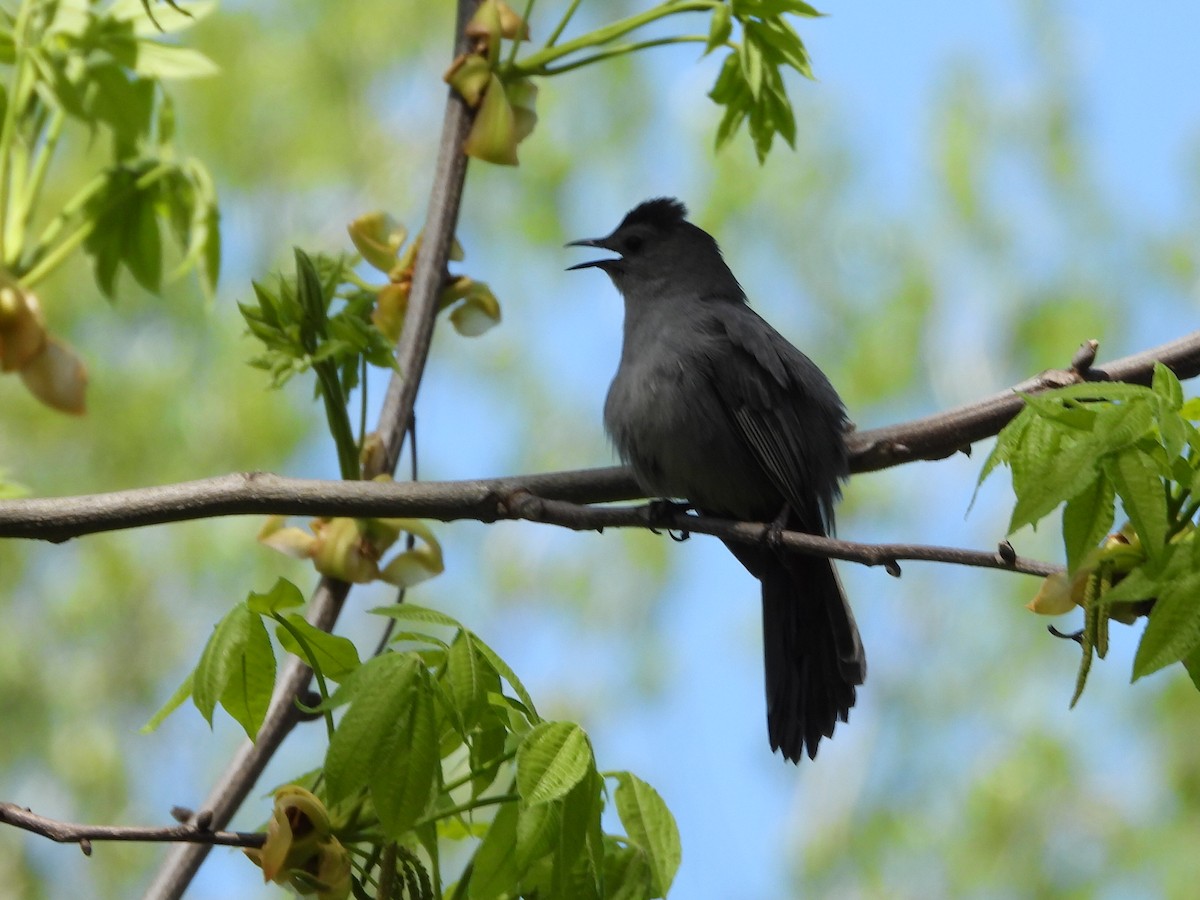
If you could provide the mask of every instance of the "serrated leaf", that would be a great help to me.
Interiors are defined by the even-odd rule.
[[[1182,660],[1194,652],[1200,644],[1200,572],[1193,571],[1181,578],[1164,584],[1152,611],[1136,653],[1133,668],[1133,680],[1137,680],[1174,662]]]
[[[1096,603],[1100,605],[1108,605],[1121,602],[1131,602],[1155,598],[1162,589],[1158,578],[1149,574],[1143,565],[1133,569],[1122,578],[1120,582],[1097,598]]]
[[[371,795],[384,830],[394,840],[400,840],[426,810],[433,798],[433,789],[440,762],[439,746],[433,698],[425,679],[417,679],[417,686],[407,715],[390,730],[388,743],[381,748],[381,758],[370,780]]]
[[[674,818],[659,794],[650,785],[628,772],[610,773],[618,782],[614,797],[620,819],[631,842],[646,852],[654,878],[654,897],[666,896],[680,864],[682,851],[678,829]]]
[[[1200,397],[1193,397],[1185,401],[1179,409],[1180,416],[1190,421],[1200,421]]]
[[[268,633],[260,617],[254,616],[242,652],[236,660],[226,687],[221,696],[221,707],[240,724],[253,742],[266,716],[275,682],[276,662]]]
[[[515,851],[518,815],[517,803],[511,802],[502,804],[475,854],[468,894],[469,900],[497,900],[515,895],[517,886],[522,874],[519,868]]]
[[[981,469],[977,482],[976,490],[997,466],[1010,464],[1013,455],[1020,446],[1025,432],[1033,418],[1032,412],[1024,407],[999,433],[993,446]]]
[[[1151,562],[1160,563],[1164,553],[1168,528],[1166,496],[1163,481],[1145,461],[1142,454],[1135,449],[1130,448],[1106,460],[1105,470],[1112,482],[1134,529],[1141,540],[1143,548]]]
[[[193,675],[192,694],[196,707],[211,726],[213,713],[240,664],[240,657],[251,638],[250,634],[255,624],[261,625],[261,620],[242,603],[232,609],[216,625],[202,653]]]
[[[577,724],[566,722],[546,722],[537,726],[524,737],[517,753],[517,785],[519,794],[526,803],[548,802],[565,796],[587,773],[594,760],[588,737]]]
[[[517,675],[505,661],[488,645],[476,635],[475,640],[476,649],[488,662],[499,675],[510,685],[520,701],[530,722],[535,724],[541,721],[531,696]]]
[[[303,606],[305,602],[305,597],[298,587],[280,576],[275,583],[266,593],[250,592],[246,600],[247,607],[251,612],[261,615],[270,615],[280,610],[292,607]]]
[[[1154,411],[1152,404],[1138,400],[1117,404],[1106,405],[1096,417],[1093,428],[1093,434],[1098,453],[1108,453],[1123,449],[1137,442],[1150,431],[1154,423]]]
[[[323,676],[339,683],[362,665],[357,650],[352,641],[344,637],[330,634],[311,624],[301,614],[291,613],[284,617],[294,631],[299,632],[315,659],[316,666],[298,642],[292,631],[280,624],[277,628],[277,637],[284,650],[301,659],[311,666],[319,668]]]
[[[1163,400],[1171,410],[1179,410],[1183,404],[1183,390],[1179,380],[1173,372],[1161,362],[1155,362],[1153,372],[1151,390]]]
[[[411,654],[385,653],[360,667],[335,696],[347,693],[352,697],[349,708],[340,720],[328,747],[325,764],[329,801],[335,804],[369,785],[377,769],[390,763],[387,754],[399,746],[410,718],[410,711],[417,692],[420,662]]]
[[[1098,474],[1086,488],[1067,501],[1063,512],[1062,523],[1063,538],[1067,556],[1068,571],[1074,573],[1080,564],[1105,536],[1113,523],[1115,514],[1115,492],[1111,482]]]
[[[412,621],[443,626],[459,629],[463,628],[462,624],[452,617],[439,611],[411,603],[406,602],[383,607],[377,607],[370,610],[372,614],[380,615],[400,621]]]
[[[596,772],[593,760],[585,777],[575,785],[561,802],[553,804],[561,807],[561,824],[557,850],[554,856],[553,881],[555,895],[583,900],[601,900],[603,867],[602,854],[602,834],[600,830],[603,783]]]
[[[1010,520],[1009,534],[1025,525],[1034,525],[1053,510],[1086,488],[1096,476],[1095,448],[1090,441],[1081,440],[1071,446],[1058,449],[1046,459],[1040,450],[1031,453],[1032,458],[1013,461],[1014,477],[1014,489],[1017,493],[1017,500]],[[1031,428],[1028,434],[1033,434],[1036,429]]]
[[[606,900],[642,900],[653,896],[653,875],[645,852],[639,847],[610,840],[606,842],[604,859],[605,891]]]

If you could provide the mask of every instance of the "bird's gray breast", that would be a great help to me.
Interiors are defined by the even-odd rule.
[[[736,429],[735,424],[712,385],[713,367],[720,364],[720,347],[699,340],[693,332],[686,343],[677,340],[666,329],[623,349],[621,365],[606,397],[605,426],[622,460],[632,468],[642,488],[651,496],[683,499],[711,511],[746,518],[774,516],[781,500]]]

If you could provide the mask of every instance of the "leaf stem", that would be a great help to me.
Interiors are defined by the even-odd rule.
[[[679,13],[700,12],[714,8],[719,4],[719,0],[684,0],[684,2],[666,3],[602,27],[558,46],[547,46],[516,63],[509,71],[519,75],[532,75],[545,74],[548,66],[557,60],[571,54],[609,43],[637,29],[660,19]]]
[[[271,612],[272,618],[288,632],[298,644],[306,657],[305,661],[314,674],[322,701],[326,701],[330,698],[327,685],[319,663],[311,647],[304,636],[289,622],[277,612]],[[328,737],[332,740],[334,733],[334,723],[331,709],[325,708],[323,714],[326,724]]]
[[[34,4],[33,0],[22,0],[16,16],[12,34],[14,43],[15,63],[8,93],[3,122],[0,126],[0,263],[7,265],[11,262],[6,244],[7,231],[13,192],[11,162],[13,143],[16,137],[17,119],[25,104],[25,93],[28,74],[28,41],[29,20]]]
[[[424,817],[416,822],[413,827],[415,829],[458,814],[489,806],[510,802],[517,802],[520,798],[516,792],[473,800],[443,809],[434,814]]]
[[[572,0],[560,21],[548,39],[545,46],[548,48],[552,48],[567,26],[581,2],[581,0]]]
[[[656,39],[619,45],[602,50],[590,56],[555,67],[545,66],[538,74],[545,76],[551,76],[561,74],[594,63],[655,47],[683,43],[707,43],[707,36],[701,35],[687,35]]]
[[[514,64],[519,48],[521,42],[519,37],[512,40],[509,55],[506,66],[510,67]],[[521,20],[527,29],[530,16],[531,16],[535,0],[527,0],[527,2]]]

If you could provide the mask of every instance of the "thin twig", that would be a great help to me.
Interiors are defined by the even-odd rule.
[[[212,846],[217,845],[250,848],[262,847],[267,837],[262,833],[215,831],[203,828],[195,823],[161,827],[135,826],[86,825],[59,821],[35,814],[28,809],[9,802],[0,802],[0,822],[40,835],[60,843],[80,843],[86,854],[90,855],[89,841],[158,842],[183,843]]]
[[[398,372],[391,379],[376,432],[384,448],[379,469],[363,472],[365,478],[394,470],[406,428],[410,420],[429,349],[441,286],[456,225],[467,161],[462,149],[474,114],[453,91],[448,91],[442,132],[421,251],[416,262],[412,288],[397,351]],[[228,822],[249,793],[264,768],[300,717],[293,701],[311,680],[311,670],[297,659],[291,657],[279,677],[269,710],[255,742],[242,744],[205,802],[219,827]],[[181,896],[208,852],[207,846],[174,847],[145,894],[146,900],[176,900]],[[333,628],[351,586],[329,578],[322,578],[310,601],[308,617],[315,626],[327,631]],[[453,55],[466,49],[464,29],[479,0],[458,0]]]

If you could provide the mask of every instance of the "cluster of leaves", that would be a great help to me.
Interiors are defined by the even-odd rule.
[[[152,728],[189,696],[208,721],[219,704],[254,737],[263,720],[274,685],[276,661],[266,622],[274,623],[280,646],[313,667],[322,702],[308,712],[325,717],[330,740],[322,769],[296,780],[329,812],[327,834],[354,853],[352,881],[360,888],[377,886],[391,847],[401,850],[414,883],[429,886],[415,896],[442,896],[439,847],[446,840],[477,842],[453,895],[458,897],[647,898],[665,896],[680,860],[679,838],[673,818],[654,789],[627,772],[599,773],[588,736],[576,724],[542,720],[524,686],[506,663],[476,635],[440,612],[404,604],[372,611],[410,626],[394,635],[394,648],[363,663],[350,640],[318,630],[295,609],[304,602],[297,587],[281,579],[267,594],[252,593],[218,624],[191,677],[148,725]],[[604,835],[600,824],[609,782],[615,783],[613,798],[626,835]],[[320,850],[328,859],[333,843],[326,839]],[[271,876],[289,874],[275,866]],[[344,709],[336,725],[333,712]]]
[[[1044,614],[1062,614],[1080,605],[1086,616],[1079,638],[1084,651],[1073,703],[1082,692],[1093,655],[1103,658],[1107,650],[1109,619],[1130,623],[1143,614],[1149,617],[1132,666],[1135,680],[1180,660],[1200,688],[1200,541],[1196,540],[1196,517],[1200,509],[1200,430],[1200,399],[1184,400],[1180,382],[1167,367],[1156,364],[1151,387],[1094,381],[1025,397],[1026,407],[1000,434],[980,476],[980,482],[1000,464],[1010,467],[1016,499],[1009,532],[1037,522],[1062,505],[1062,532],[1068,564],[1066,573],[1048,578],[1030,608]],[[1116,519],[1118,498],[1128,522],[1116,534],[1108,534]]]
[[[783,70],[791,69],[810,79],[812,74],[804,42],[789,22],[787,16],[815,17],[822,14],[802,0],[669,0],[561,43],[557,43],[580,4],[571,3],[543,46],[518,58],[518,42],[527,39],[524,22],[518,19],[515,28],[501,32],[499,11],[511,12],[502,2],[486,0],[497,9],[487,60],[465,71],[461,61],[446,76],[473,106],[483,97],[480,115],[487,111],[487,96],[494,95],[498,107],[500,91],[484,91],[489,81],[520,89],[509,92],[508,108],[487,117],[496,123],[487,146],[503,146],[503,153],[475,154],[494,161],[516,164],[515,145],[534,125],[532,78],[551,76],[649,48],[678,43],[703,43],[705,55],[721,47],[731,50],[708,97],[726,109],[715,135],[718,149],[746,125],[760,162],[766,158],[777,134],[793,146],[797,130],[794,115],[783,81]],[[712,17],[706,34],[678,34],[621,43],[627,35],[666,18],[687,13],[707,13]],[[501,63],[500,38],[512,40],[511,51]]]
[[[741,23],[743,41],[732,45],[734,50],[725,60],[718,78],[708,97],[726,108],[716,133],[716,147],[724,146],[745,122],[760,162],[765,159],[777,133],[791,146],[795,144],[796,128],[795,118],[782,78],[782,70],[787,66],[807,78],[813,78],[806,49],[800,37],[785,18],[785,14],[813,17],[821,14],[803,0],[734,0],[728,5],[723,4],[714,11],[706,52],[729,43],[733,18]]]
[[[0,133],[0,184],[4,188],[0,212],[0,263],[27,288],[46,276],[81,245],[92,258],[98,285],[109,298],[115,294],[117,273],[124,267],[143,288],[157,293],[166,279],[195,269],[209,293],[215,285],[221,256],[214,184],[203,165],[194,159],[177,160],[174,148],[174,110],[162,82],[211,75],[217,68],[198,51],[162,41],[160,35],[185,30],[215,8],[215,3],[193,3],[187,13],[165,6],[153,20],[140,0],[119,0],[102,10],[96,0],[22,0],[16,13],[0,12],[0,60],[13,70],[3,97],[3,127]],[[72,119],[110,139],[110,163],[77,191],[36,234],[33,230],[42,192],[65,122]],[[172,272],[164,274],[164,228],[173,235],[183,255]]]
[[[360,473],[361,434],[356,438],[349,419],[347,403],[368,363],[382,368],[395,368],[391,344],[371,319],[377,295],[353,274],[354,258],[344,255],[309,255],[297,248],[295,252],[296,274],[287,276],[280,274],[270,283],[253,284],[257,304],[238,304],[251,334],[264,344],[265,352],[251,360],[251,364],[270,373],[273,386],[280,387],[296,374],[311,370],[317,375],[315,392],[324,402],[328,423],[338,451],[342,478],[357,479]],[[335,298],[340,301],[336,312],[332,311]]]

